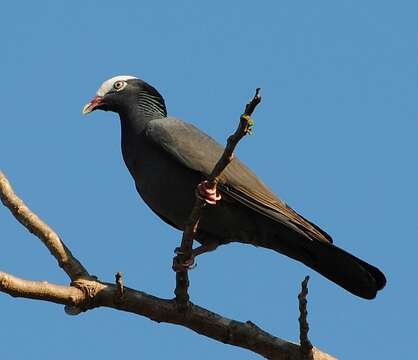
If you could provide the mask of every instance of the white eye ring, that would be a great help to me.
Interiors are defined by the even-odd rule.
[[[119,80],[114,83],[113,87],[116,91],[120,91],[124,89],[126,87],[127,83],[125,81]]]

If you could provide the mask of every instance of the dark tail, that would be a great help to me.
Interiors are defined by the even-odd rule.
[[[377,268],[341,249],[332,244],[318,243],[313,248],[313,257],[314,261],[307,262],[306,265],[317,271],[324,276],[350,292],[365,299],[371,299],[375,298],[378,291],[382,289],[386,283],[386,279],[383,273]]]
[[[316,240],[300,239],[296,242],[285,244],[280,240],[271,241],[262,245],[302,262],[306,265],[353,294],[366,299],[372,299],[376,297],[377,292],[383,288],[386,283],[386,279],[383,273],[377,268],[354,256],[332,244],[327,243]]]

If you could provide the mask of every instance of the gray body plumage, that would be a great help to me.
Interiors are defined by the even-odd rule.
[[[204,208],[196,240],[203,244],[224,244],[235,241],[269,248],[300,261],[349,291],[359,296],[370,299],[385,285],[385,276],[376,268],[333,245],[331,237],[318,227],[301,216],[283,202],[249,169],[235,158],[222,175],[218,188],[222,195],[222,199],[218,204]],[[178,119],[166,117],[164,100],[154,88],[138,79],[129,79],[125,90],[104,95],[102,104],[96,108],[115,111],[120,115],[122,134],[122,152],[124,160],[134,180],[139,194],[152,210],[166,222],[182,231],[194,203],[196,186],[208,176],[223,151],[223,147],[195,127]]]

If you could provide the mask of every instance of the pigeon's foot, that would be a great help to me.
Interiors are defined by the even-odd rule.
[[[216,189],[214,189],[208,188],[207,183],[208,185],[207,181],[204,181],[199,184],[198,185],[196,191],[196,196],[207,203],[212,205],[216,205],[217,201],[221,200],[221,195],[218,193]]]
[[[176,272],[180,272],[185,271],[192,270],[198,265],[196,264],[195,263],[195,255],[192,253],[191,257],[181,263],[178,260],[177,256],[173,258],[173,262],[172,269]],[[179,247],[175,249],[175,253],[176,255],[183,254]]]
[[[194,263],[194,258],[191,258],[182,263],[178,263],[176,260],[176,258],[174,258],[173,261],[172,269],[176,272],[181,272],[193,270],[198,265]]]
[[[197,248],[193,249],[190,259],[187,260],[180,264],[177,260],[177,256],[173,259],[173,263],[172,267],[175,272],[187,271],[196,268],[197,264],[195,263],[195,259],[198,255],[215,250],[219,246],[218,242],[213,241],[213,242],[198,246]],[[176,255],[183,254],[179,246],[174,251]]]

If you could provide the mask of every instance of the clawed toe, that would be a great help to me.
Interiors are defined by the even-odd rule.
[[[195,268],[196,268],[197,264],[195,263],[195,259],[196,258],[192,257],[191,258],[183,262],[184,263],[179,263],[176,258],[173,259],[173,263],[172,268],[175,272],[180,272],[192,270]]]
[[[196,191],[196,196],[207,203],[212,205],[216,205],[217,201],[221,200],[221,195],[217,192],[216,188],[214,189],[208,188],[207,183],[207,181],[204,181],[199,184],[198,185]]]

